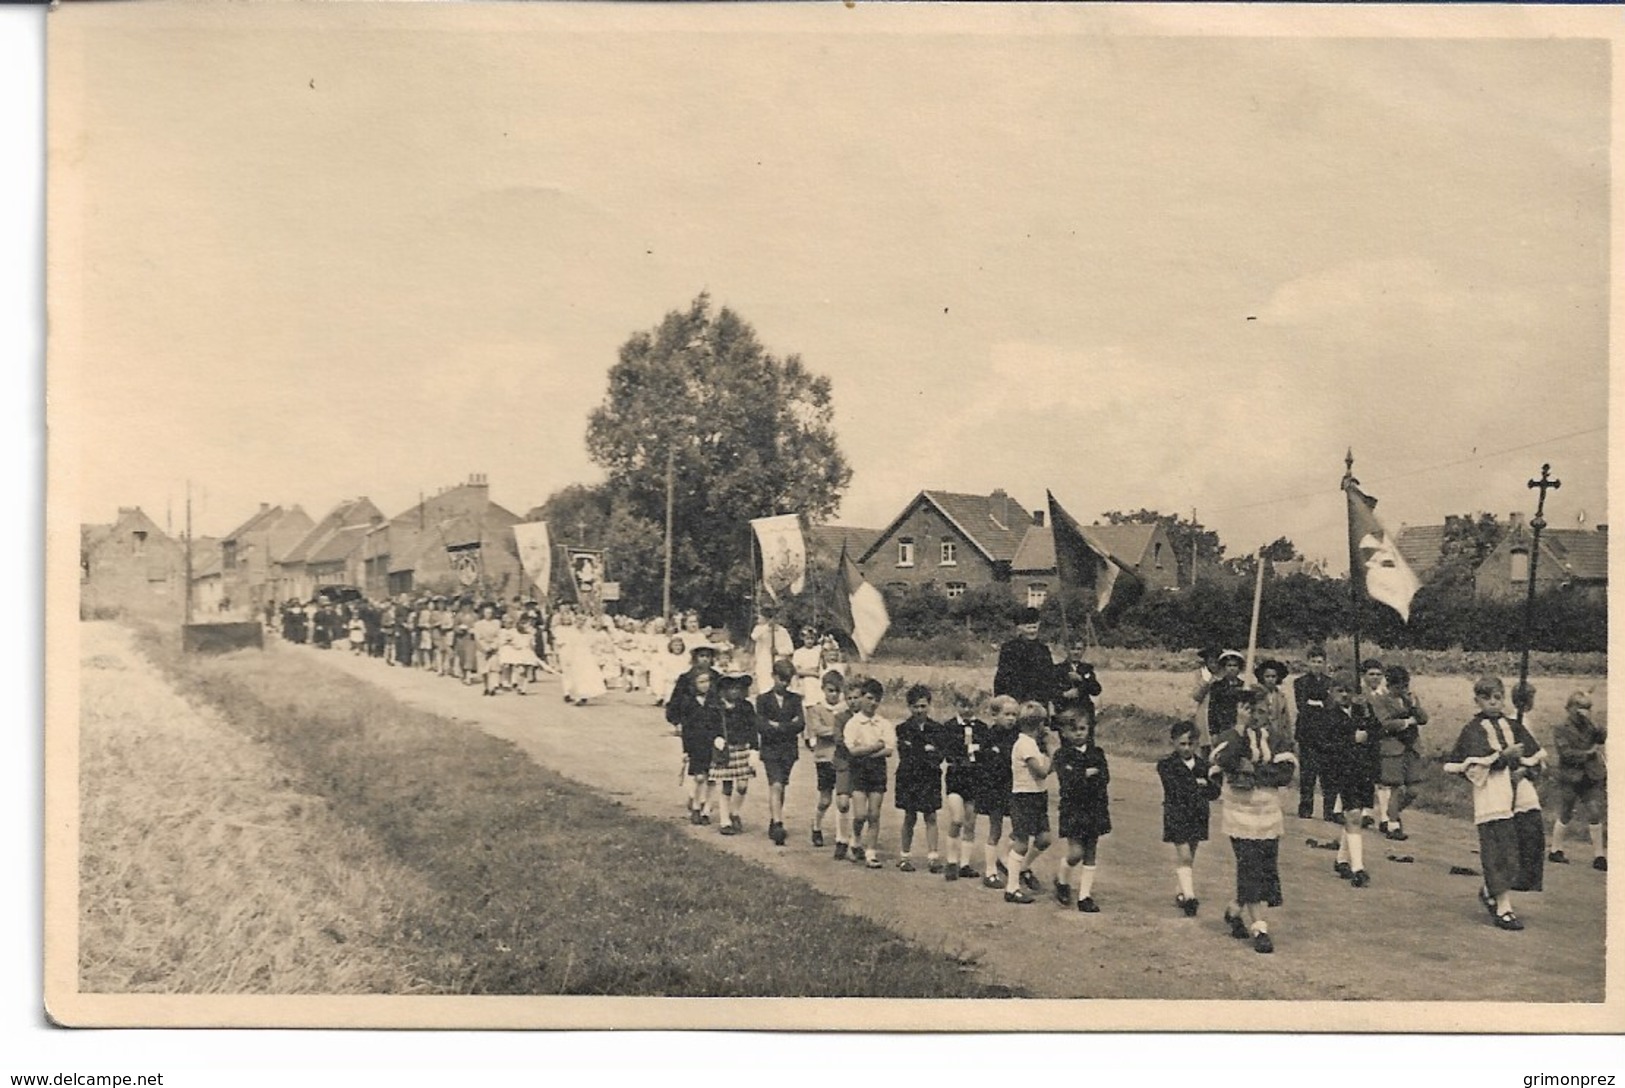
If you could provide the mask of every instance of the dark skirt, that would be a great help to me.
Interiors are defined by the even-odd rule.
[[[1278,863],[1279,839],[1245,839],[1231,838],[1236,861],[1236,901],[1241,904],[1262,903],[1271,907],[1280,907],[1283,902]]]
[[[690,775],[703,775],[709,772],[715,753],[712,735],[700,734],[693,736],[685,735],[682,739],[682,746]]]
[[[1541,891],[1543,887],[1543,872],[1545,857],[1544,827],[1541,813],[1537,810],[1518,813],[1510,818],[1478,824],[1480,855],[1486,888],[1491,896],[1499,896],[1508,891]]]

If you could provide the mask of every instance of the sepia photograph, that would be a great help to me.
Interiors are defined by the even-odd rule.
[[[1622,992],[1608,858],[1609,475],[1619,25],[1590,10],[1110,5],[84,4],[47,15],[44,1004],[68,1027],[379,1027],[852,1031],[1617,1032]]]

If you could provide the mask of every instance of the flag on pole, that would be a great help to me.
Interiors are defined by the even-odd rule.
[[[1395,547],[1393,539],[1378,521],[1374,512],[1377,500],[1367,495],[1350,479],[1344,483],[1347,499],[1351,557],[1357,569],[1351,569],[1351,577],[1364,585],[1367,596],[1393,608],[1408,623],[1410,603],[1420,586],[1419,580]]]
[[[763,587],[777,600],[784,594],[798,595],[805,589],[806,571],[806,550],[798,514],[751,519],[751,524],[757,539],[761,558]]]
[[[536,585],[543,598],[549,596],[552,559],[552,551],[549,528],[546,522],[530,522],[513,525],[513,532],[522,568],[529,579]]]
[[[849,556],[844,539],[838,562],[838,576],[831,609],[833,625],[845,634],[856,648],[862,660],[866,660],[876,647],[889,626],[889,616],[882,593],[868,582]]]
[[[1093,596],[1096,611],[1113,618],[1142,595],[1145,587],[1142,578],[1088,535],[1086,530],[1060,506],[1051,492],[1046,492],[1053,535],[1058,577],[1063,586],[1078,588]]]

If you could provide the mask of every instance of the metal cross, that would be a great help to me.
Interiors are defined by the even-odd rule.
[[[1530,479],[1527,486],[1532,489],[1538,489],[1540,493],[1535,517],[1530,526],[1537,531],[1544,529],[1546,524],[1543,518],[1544,503],[1547,491],[1560,489],[1562,481],[1550,478],[1550,464],[1542,464],[1541,475],[1539,480]]]

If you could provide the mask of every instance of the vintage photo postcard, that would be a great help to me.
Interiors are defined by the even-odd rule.
[[[984,1031],[1604,1032],[1621,1024],[1620,924],[1608,849],[1610,363],[1617,346],[1621,28],[1609,11],[1517,7],[80,3],[48,15],[48,391],[45,1006],[62,1025]]]

